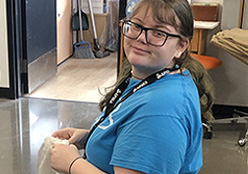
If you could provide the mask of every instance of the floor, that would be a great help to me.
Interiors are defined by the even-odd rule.
[[[0,100],[0,111],[1,115],[0,119],[1,141],[2,143],[0,147],[0,165],[1,173],[8,174],[36,174],[37,172],[38,151],[45,138],[51,135],[56,130],[67,126],[81,128],[89,128],[92,123],[99,112],[97,103],[69,101],[49,99],[27,98],[21,98],[18,100]],[[214,129],[213,134],[213,138],[209,140],[203,139],[204,165],[199,174],[248,174],[248,154],[247,145],[244,147],[239,147],[237,143],[241,130],[244,130],[246,124],[240,123],[228,123],[224,124],[213,124]]]
[[[248,174],[248,145],[244,146],[245,147],[240,147],[237,142],[239,139],[240,135],[244,133],[247,127],[246,123],[239,123],[237,124],[229,122],[227,123],[213,123],[213,139],[203,139],[203,162],[204,164],[199,174]]]
[[[110,56],[100,59],[81,59],[71,58],[59,66],[58,65],[58,70],[56,75],[42,85],[37,89],[30,94],[25,95],[29,97],[40,98],[44,98],[75,101],[95,102],[99,102],[102,96],[105,92],[105,88],[112,86],[116,80],[117,74],[117,53],[111,53]]]
[[[1,141],[0,152],[0,174],[37,174],[38,156],[38,152],[45,138],[50,136],[55,130],[69,126],[72,127],[84,128],[89,129],[92,123],[99,112],[97,103],[83,102],[78,102],[57,100],[30,98],[22,98],[18,100],[0,100],[0,129],[1,133],[0,137]]]

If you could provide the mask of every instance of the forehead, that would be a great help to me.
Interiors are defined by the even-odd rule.
[[[141,8],[137,8],[131,17],[132,18],[138,17],[143,19],[148,18],[153,18],[154,16],[154,12],[153,14],[152,8],[147,5],[146,5]]]
[[[133,12],[130,17],[131,19],[138,18],[142,20],[147,20],[145,19],[153,20],[155,23],[160,24],[164,24],[172,26],[176,28],[178,27],[179,21],[178,19],[177,21],[177,17],[173,9],[168,5],[164,3],[163,4],[159,3],[160,4],[156,3],[152,4],[139,4],[138,6]]]
[[[151,7],[149,7],[147,8],[138,9],[136,12],[131,18],[133,20],[136,22],[138,22],[137,21],[145,26],[152,27],[157,27],[161,29],[163,28],[167,31],[174,32],[172,33],[176,32],[175,26],[170,24],[172,23],[166,20],[164,21],[158,18],[163,18],[161,17],[157,17],[153,12]],[[165,19],[164,17],[163,19]]]

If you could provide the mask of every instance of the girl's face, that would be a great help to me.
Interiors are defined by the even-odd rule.
[[[132,69],[135,74],[145,77],[150,74],[163,69],[167,67],[168,68],[173,68],[174,64],[173,58],[179,58],[180,56],[187,47],[189,42],[179,42],[180,39],[176,37],[169,37],[163,46],[159,47],[148,44],[146,41],[145,31],[143,31],[139,37],[135,40],[124,37],[124,50],[128,60],[132,66]],[[167,32],[171,34],[177,35],[179,34],[174,27],[167,24],[161,23],[154,21],[153,16],[151,9],[147,11],[148,12],[140,10],[136,15],[132,17],[131,21],[140,25],[147,28],[152,28]]]

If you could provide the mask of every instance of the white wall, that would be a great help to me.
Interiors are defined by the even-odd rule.
[[[244,14],[243,27],[243,28],[248,29],[248,0],[246,0],[245,3]]]
[[[7,31],[6,14],[6,2],[5,0],[1,0],[0,3],[0,87],[9,88],[9,75],[8,54],[7,37]]]
[[[240,4],[240,0],[193,0],[193,2],[217,2],[222,5],[222,11],[221,26],[217,29],[208,32],[208,40],[205,55],[213,56],[219,58],[222,62],[222,66],[216,69],[208,70],[213,79],[216,90],[216,104],[231,105],[244,106],[248,106],[248,66],[237,59],[222,49],[215,46],[209,42],[213,34],[219,32],[219,30],[223,30],[230,29],[238,27],[238,23]],[[243,28],[248,29],[248,2],[246,2],[245,7],[245,15],[244,13],[245,18]]]
[[[222,5],[224,0],[191,0],[192,3],[196,2],[207,3],[220,3],[218,4]]]

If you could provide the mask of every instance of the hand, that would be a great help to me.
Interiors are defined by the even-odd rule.
[[[83,129],[67,128],[63,129],[57,131],[52,134],[52,136],[56,138],[57,136],[60,139],[65,139],[69,140],[69,144],[74,144],[80,149],[84,148],[83,147],[84,142],[86,138],[88,136],[89,130]],[[81,140],[83,139],[84,141],[80,141]],[[79,140],[80,142],[79,144]]]
[[[51,150],[51,167],[56,170],[60,172],[63,172],[68,173],[71,162],[75,159],[80,156],[78,152],[78,149],[73,145],[55,144],[54,144]]]

